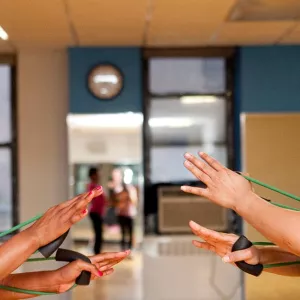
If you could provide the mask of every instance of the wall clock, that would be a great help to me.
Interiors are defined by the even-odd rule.
[[[103,65],[98,65],[93,68],[88,75],[88,86],[89,90],[93,95],[99,99],[104,100],[109,100],[114,98],[121,93],[123,86],[123,76],[120,70],[116,67],[110,64],[101,64]]]

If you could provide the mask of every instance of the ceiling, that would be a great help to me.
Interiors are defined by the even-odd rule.
[[[262,44],[295,44],[300,43],[300,20],[296,18],[300,15],[299,0],[156,0],[112,0],[108,1],[98,0],[53,0],[49,1],[33,0],[0,0],[0,24],[10,36],[8,41],[0,41],[0,52],[8,52],[27,47],[36,47],[59,48],[70,46],[141,46],[158,47],[171,46],[175,47],[194,46],[245,45]]]

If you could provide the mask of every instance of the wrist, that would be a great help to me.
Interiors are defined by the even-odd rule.
[[[32,247],[36,248],[36,250],[40,248],[41,246],[39,237],[35,230],[33,226],[32,226],[21,232],[25,235],[26,235],[26,238],[29,242]]]
[[[251,208],[251,205],[253,202],[257,197],[257,196],[253,191],[249,191],[248,193],[244,195],[243,199],[238,199],[235,204],[233,208],[232,209],[238,214],[242,216],[243,214]]]

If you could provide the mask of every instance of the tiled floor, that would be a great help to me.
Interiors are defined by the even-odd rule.
[[[159,237],[147,238],[144,242],[142,251],[134,254],[132,259],[125,261],[116,267],[114,275],[93,282],[89,287],[77,287],[73,294],[73,300],[188,300],[241,300],[241,295],[240,274],[234,267],[222,263],[220,259],[214,256],[194,248],[190,243],[191,237]],[[76,250],[87,253],[89,252],[86,248],[76,249]],[[114,251],[119,250],[114,246],[106,250]]]

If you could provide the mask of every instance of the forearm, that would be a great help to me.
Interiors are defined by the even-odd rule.
[[[14,274],[10,275],[1,281],[1,285],[23,289],[36,291],[47,292],[58,292],[59,286],[55,281],[54,271],[47,271],[43,272],[34,272],[18,274]],[[20,293],[3,290],[0,289],[0,300],[6,300],[25,299],[37,297],[37,295],[24,294]]]
[[[31,256],[38,248],[38,243],[34,236],[31,233],[29,229],[23,231],[11,238],[11,239],[0,246],[0,258],[1,256],[0,265],[0,280],[7,277],[9,274],[15,270],[27,260],[27,258]]]
[[[258,248],[259,252],[260,259],[260,263],[264,265],[269,264],[274,264],[286,262],[292,262],[299,261],[300,259],[299,257],[280,248],[276,246],[272,246],[268,247],[264,247]],[[269,273],[273,273],[278,275],[289,276],[300,276],[300,264],[295,264],[297,265],[292,265],[288,266],[271,268],[265,268],[264,271]]]
[[[273,205],[262,199],[254,193],[250,193],[247,198],[240,201],[237,207],[235,207],[236,212],[247,222],[251,225],[268,239],[283,249],[296,255],[300,256],[300,233],[298,229],[300,228],[300,212],[280,208]]]

